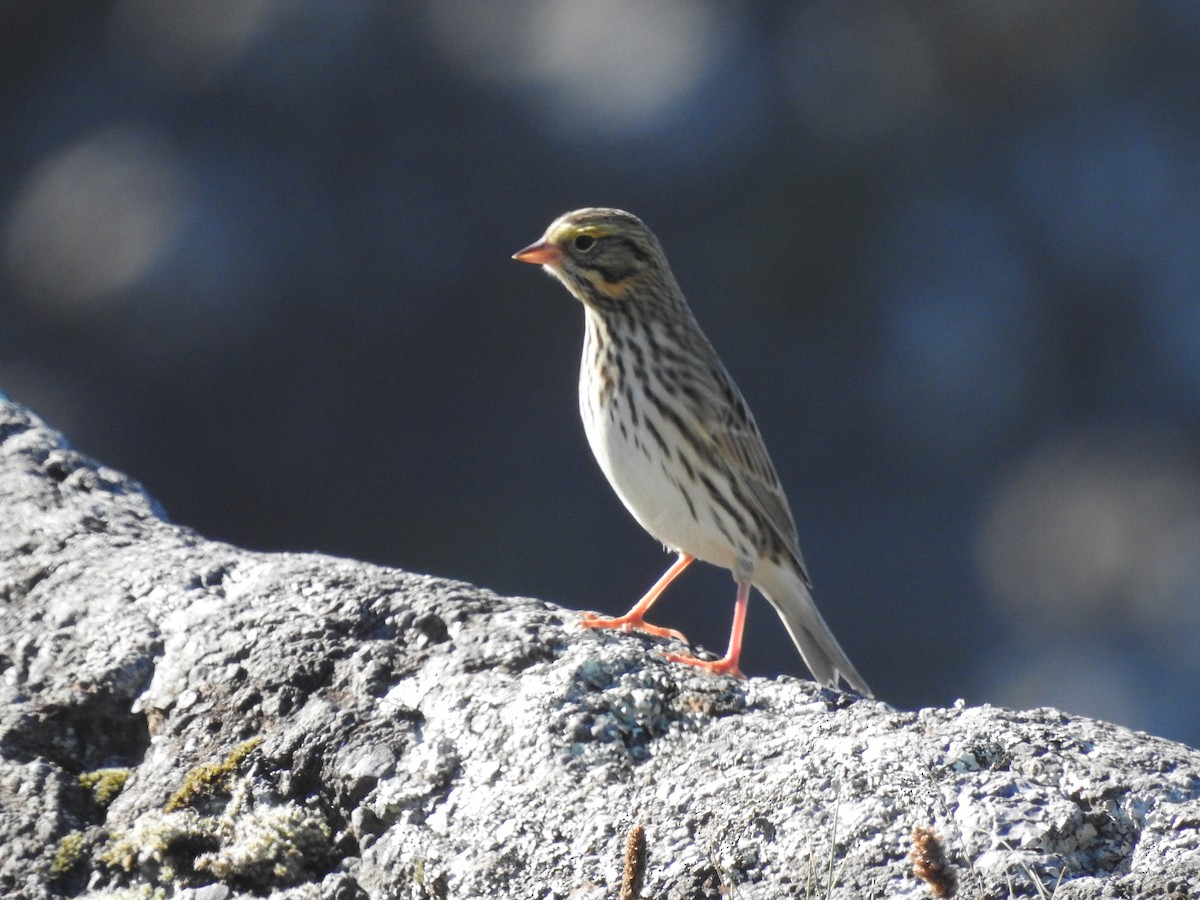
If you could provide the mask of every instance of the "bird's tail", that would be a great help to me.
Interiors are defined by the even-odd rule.
[[[871,690],[842,649],[817,608],[801,575],[789,566],[769,566],[770,571],[755,573],[766,577],[756,579],[755,584],[773,606],[785,625],[806,664],[817,682],[827,687],[839,688],[839,678],[865,697],[873,697]]]

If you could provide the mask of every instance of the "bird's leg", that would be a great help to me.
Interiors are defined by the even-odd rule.
[[[607,617],[592,613],[586,613],[581,622],[585,628],[618,628],[625,631],[635,630],[645,632],[656,636],[674,638],[687,643],[687,638],[677,630],[655,626],[645,622],[644,617],[646,613],[672,581],[694,561],[695,557],[681,551],[679,557],[654,585],[626,614],[616,617]]]
[[[744,678],[738,666],[742,645],[742,640],[751,586],[749,581],[739,582],[728,649],[724,657],[715,661],[705,660],[691,655],[671,653],[665,655],[666,660],[695,666],[715,674],[730,674]]]

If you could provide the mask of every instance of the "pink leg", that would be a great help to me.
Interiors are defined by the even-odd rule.
[[[668,661],[692,665],[715,674],[732,674],[739,677],[744,677],[738,667],[742,645],[743,634],[751,586],[749,582],[739,583],[728,649],[724,657],[715,661],[704,660],[691,655],[671,653],[664,656]]]
[[[592,613],[585,614],[581,624],[589,628],[618,628],[625,631],[636,630],[657,636],[674,638],[687,643],[686,637],[678,631],[649,624],[643,619],[646,613],[672,581],[694,561],[694,557],[685,553],[680,553],[676,561],[644,596],[624,615],[617,617],[607,617]]]

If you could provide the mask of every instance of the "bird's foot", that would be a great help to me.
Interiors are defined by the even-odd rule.
[[[669,653],[663,656],[667,661],[689,665],[702,669],[714,675],[730,675],[740,678],[745,678],[744,674],[739,670],[737,658],[727,656],[717,660],[707,660],[687,654]]]
[[[586,613],[581,620],[581,625],[586,628],[606,628],[619,629],[626,632],[639,631],[660,637],[676,639],[684,643],[689,643],[685,635],[676,630],[653,625],[645,621],[641,616],[629,614],[616,617],[610,617],[592,613]]]

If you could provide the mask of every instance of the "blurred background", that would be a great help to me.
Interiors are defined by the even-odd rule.
[[[1200,745],[1200,197],[1200,5],[1190,0],[1011,0],[1001,3],[523,0],[519,2],[250,0],[5,0],[0,6],[0,389],[50,420],[80,449],[141,479],[177,522],[249,548],[323,551],[457,578],[578,608],[623,613],[671,561],[623,510],[592,461],[575,408],[582,311],[555,281],[509,259],[562,211],[591,204],[629,208],[655,229],[698,316],[752,405],[791,500],[819,606],[879,697],[908,708],[953,702],[1056,706]],[[694,566],[661,601],[655,618],[719,652],[725,645],[735,592],[729,573]],[[805,671],[773,613],[761,599],[752,602],[743,669],[754,676]]]

